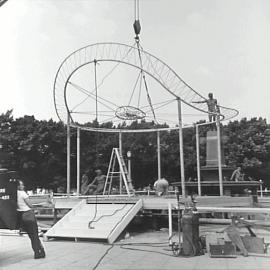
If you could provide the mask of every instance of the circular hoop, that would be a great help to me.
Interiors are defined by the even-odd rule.
[[[151,77],[163,87],[173,98],[182,100],[182,102],[198,111],[208,114],[207,103],[202,103],[196,104],[197,101],[206,100],[203,96],[196,91],[177,75],[177,73],[165,63],[151,54],[145,51],[132,46],[118,43],[97,43],[82,48],[72,53],[63,61],[58,70],[55,78],[54,87],[54,102],[57,115],[62,122],[67,123],[68,116],[70,117],[72,126],[83,127],[80,123],[76,123],[73,119],[67,101],[67,86],[72,75],[79,69],[87,64],[101,62],[115,62],[131,66],[142,71]],[[221,112],[216,114],[220,116],[221,120],[228,120],[238,115],[238,111],[234,109],[219,106]],[[132,117],[132,113],[129,120],[142,119],[144,112],[137,108],[133,107],[134,119]],[[138,50],[140,53],[143,66],[142,68],[138,57]],[[121,132],[121,129],[114,128],[112,132]],[[119,106],[128,110],[133,106]],[[87,127],[88,130],[98,130],[95,128]],[[97,131],[104,131],[106,130],[101,128]],[[123,113],[122,116],[128,118],[127,114],[123,116]]]

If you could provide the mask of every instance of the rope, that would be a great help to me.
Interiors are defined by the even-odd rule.
[[[137,18],[137,9],[136,2],[138,1],[134,0],[134,22]]]
[[[3,0],[1,1],[0,2],[0,7],[8,1],[9,0]]]
[[[134,20],[139,20],[139,0],[134,0]]]
[[[99,135],[100,137],[99,132],[95,132],[96,136],[95,140],[96,138],[96,163],[98,168],[100,166],[99,153],[99,147],[98,149],[99,141]],[[99,123],[97,121],[97,127],[99,127]]]
[[[95,99],[95,95],[88,91],[82,87],[76,84],[69,81],[68,83],[81,92],[85,94],[89,97],[93,99]],[[100,96],[98,96],[98,102],[104,106],[111,111],[113,111],[115,110],[104,103],[99,100],[102,100],[116,107],[117,107],[119,106],[110,101],[105,99]]]
[[[92,223],[94,223],[98,222],[98,221],[105,217],[108,217],[113,216],[118,212],[122,210],[127,207],[127,204],[124,204],[122,207],[115,210],[114,211],[112,214],[103,215],[101,216],[97,219],[95,220],[94,218],[93,220],[89,222],[89,228]],[[117,224],[118,226],[118,223],[120,223],[122,220],[125,216],[125,214],[120,221],[120,222],[119,221]]]
[[[94,216],[90,222],[88,224],[88,228],[91,229],[91,225],[93,221],[94,222],[95,219],[97,214],[97,195],[96,193],[95,207],[95,211]]]
[[[163,107],[168,105],[169,104],[175,101],[175,99],[171,100],[168,101],[164,104],[156,107],[155,110],[156,110]],[[144,113],[148,113],[150,110],[149,110]],[[155,109],[152,107],[151,107],[151,110]]]
[[[168,102],[172,102],[175,101],[175,98],[167,100],[160,102],[151,104],[153,105],[156,106],[154,105],[159,105],[164,104]],[[144,109],[149,107],[149,105],[144,105],[146,106],[142,106],[141,109]]]
[[[138,103],[137,107],[140,108],[140,100],[141,96],[142,84],[142,71],[140,71],[140,76],[141,74],[140,79],[140,84],[139,88],[140,90],[139,89]]]
[[[94,71],[95,87],[95,95],[96,111],[96,123],[97,127],[99,127],[98,118],[98,97],[97,93],[98,89],[97,84],[97,63],[98,63],[96,59],[94,59]],[[99,151],[98,147],[99,143],[99,134],[98,132],[94,133],[96,134],[96,160],[97,166],[98,168],[100,164],[99,157]],[[97,197],[96,195],[96,199],[97,201]],[[97,202],[96,200],[96,204],[97,206]],[[89,225],[90,227],[90,222]],[[97,209],[96,210],[97,212]]]
[[[154,118],[154,120],[156,123],[157,124],[158,124],[155,113],[154,108],[153,109],[151,98],[149,94],[148,88],[145,77],[145,74],[143,74],[143,76],[145,87],[147,94],[147,99],[149,104],[151,108],[152,113]]]
[[[132,93],[130,99],[128,103],[128,107],[130,104],[132,99],[136,88],[141,74],[140,72],[136,80]]]
[[[101,257],[93,268],[93,270],[96,270],[102,261],[109,252],[114,246],[115,245],[111,245]]]
[[[138,49],[138,53],[140,62],[141,71],[144,82],[145,87],[147,96],[147,99],[151,109],[155,123],[158,124],[158,122],[155,115],[155,112],[152,105],[151,97],[150,97],[148,88],[145,75],[143,71],[143,67],[141,55],[141,51],[139,43],[139,40],[137,40],[136,43]]]

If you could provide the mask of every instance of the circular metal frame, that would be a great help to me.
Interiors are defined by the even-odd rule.
[[[111,129],[87,127],[73,121],[72,116],[67,103],[67,86],[71,77],[77,70],[86,65],[99,62],[115,62],[128,65],[141,70],[155,80],[177,100],[180,100],[187,105],[203,113],[209,114],[207,104],[205,103],[195,103],[202,100],[207,101],[204,97],[185,82],[176,72],[160,59],[145,51],[136,47],[118,43],[96,43],[77,50],[69,55],[61,64],[57,72],[54,83],[54,103],[57,115],[61,122],[67,123],[68,115],[71,121],[71,126],[78,127],[82,129],[91,130],[101,132],[142,132],[139,130]],[[219,116],[221,120],[228,120],[238,115],[238,110],[220,106],[220,113],[212,113]],[[159,128],[159,130],[167,130],[178,129],[178,127],[172,127],[168,128]],[[143,131],[146,132],[156,131],[158,129],[148,129]],[[138,55],[139,51],[141,58],[141,63]]]

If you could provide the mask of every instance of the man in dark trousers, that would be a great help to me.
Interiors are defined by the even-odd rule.
[[[32,248],[34,252],[34,258],[36,259],[45,258],[45,252],[38,235],[38,227],[36,219],[34,212],[31,208],[33,207],[29,200],[29,198],[27,194],[24,190],[24,185],[23,181],[19,180],[18,182],[17,191],[17,206],[18,218],[19,224],[22,229],[26,231],[31,241]]]

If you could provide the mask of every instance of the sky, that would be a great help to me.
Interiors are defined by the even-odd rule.
[[[140,0],[140,19],[142,27],[140,38],[144,49],[164,61],[182,78],[205,97],[212,91],[221,105],[239,110],[239,115],[236,119],[256,117],[270,118],[269,102],[270,98],[269,84],[270,58],[270,1],[264,0]],[[0,114],[9,109],[13,109],[13,114],[15,118],[27,115],[34,115],[36,119],[43,120],[53,119],[58,120],[54,107],[53,92],[53,85],[56,73],[62,61],[72,52],[84,46],[99,42],[118,42],[130,45],[134,44],[134,34],[132,25],[134,21],[134,0],[10,0],[0,8],[0,87],[1,91],[0,106]]]

